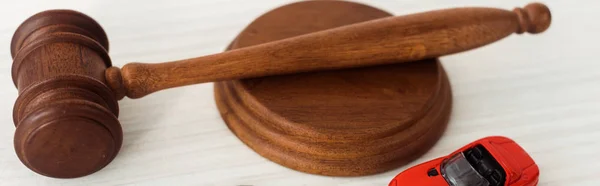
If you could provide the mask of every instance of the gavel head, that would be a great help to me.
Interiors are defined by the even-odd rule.
[[[68,178],[84,176],[99,170],[108,164],[117,155],[122,143],[122,130],[117,117],[119,112],[116,96],[106,84],[105,70],[112,65],[108,53],[108,42],[105,32],[92,18],[78,12],[66,10],[52,10],[39,13],[29,18],[16,30],[11,43],[11,52],[13,59],[12,78],[19,92],[19,96],[14,106],[13,117],[16,128],[14,139],[14,146],[19,159],[30,169],[42,175],[60,178]]]

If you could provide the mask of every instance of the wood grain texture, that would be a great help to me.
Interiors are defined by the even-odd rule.
[[[215,94],[217,105],[223,118],[233,132],[250,147],[263,156],[282,165],[308,173],[335,176],[360,176],[378,173],[392,169],[410,162],[425,152],[438,140],[446,126],[450,114],[451,100],[448,80],[435,58],[419,62],[354,69],[259,78],[221,82],[215,84]],[[271,11],[260,17],[243,30],[230,47],[230,50],[242,48],[318,31],[390,16],[390,14],[372,7],[360,4],[336,1],[308,1],[284,6]],[[315,58],[304,63],[329,63],[329,61]],[[278,61],[270,61],[276,65]]]
[[[19,158],[27,167],[40,174],[52,177],[65,178],[79,177],[93,173],[107,165],[116,155],[122,143],[122,132],[118,119],[118,106],[113,93],[106,85],[104,77],[105,69],[112,64],[106,50],[108,46],[106,35],[100,26],[91,18],[75,11],[61,10],[41,12],[29,18],[16,31],[11,44],[13,59],[12,74],[13,80],[19,91],[19,96],[13,109],[13,118],[16,128],[14,139],[14,148]]]
[[[168,61],[221,52],[237,33],[258,16],[271,9],[294,1],[291,0],[225,0],[203,1],[192,0],[170,1],[140,1],[91,0],[87,1],[68,0],[52,1],[25,0],[0,2],[0,41],[6,48],[0,51],[0,57],[5,61],[0,67],[0,86],[7,87],[0,92],[0,140],[0,184],[7,185],[194,185],[218,186],[257,185],[264,186],[299,185],[358,186],[386,185],[394,175],[413,165],[445,154],[471,141],[487,135],[504,135],[513,138],[529,151],[541,168],[540,186],[561,186],[565,185],[592,186],[600,185],[598,174],[598,155],[597,143],[600,106],[600,73],[593,41],[598,40],[598,24],[588,18],[600,16],[597,10],[600,2],[588,0],[574,1],[542,1],[552,8],[554,26],[545,33],[534,37],[512,37],[479,49],[441,58],[452,84],[454,102],[451,123],[440,141],[426,154],[412,163],[394,170],[372,176],[349,178],[328,177],[306,174],[283,167],[256,154],[233,135],[223,122],[214,104],[213,84],[204,84],[168,90],[149,95],[142,100],[120,100],[120,118],[124,131],[124,145],[118,157],[104,169],[94,174],[76,179],[53,179],[38,175],[23,166],[15,154],[12,142],[15,128],[12,124],[12,106],[18,94],[11,80],[10,67],[11,57],[7,47],[16,27],[28,17],[40,11],[56,8],[67,8],[84,12],[100,22],[110,36],[112,61],[115,66],[123,66],[129,61]],[[469,0],[444,1],[440,0],[356,0],[398,15],[449,7],[470,6],[496,7],[508,9],[531,2],[520,0],[487,1]]]
[[[486,45],[501,39],[513,33],[539,33],[544,31],[550,26],[551,18],[550,11],[544,4],[533,3],[522,8],[517,8],[511,11],[492,8],[456,8],[432,11],[402,16],[388,17],[313,33],[307,33],[303,35],[212,55],[170,62],[155,64],[131,63],[124,66],[119,77],[115,70],[107,76],[110,84],[121,84],[123,89],[115,92],[124,92],[129,98],[139,98],[156,91],[181,86],[209,82],[324,70],[328,70],[408,62],[432,58],[461,52]],[[316,58],[320,62],[314,62]]]

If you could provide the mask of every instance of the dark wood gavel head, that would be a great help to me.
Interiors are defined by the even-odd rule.
[[[14,106],[13,115],[14,122],[17,127],[14,138],[14,146],[19,159],[30,169],[40,174],[52,177],[69,178],[90,174],[106,166],[116,155],[122,143],[122,129],[117,118],[119,111],[117,101],[114,94],[106,84],[105,70],[112,65],[108,53],[108,41],[105,32],[92,18],[78,12],[66,10],[52,10],[39,13],[26,20],[16,31],[11,44],[11,53],[13,58],[12,77],[19,92],[19,96]]]

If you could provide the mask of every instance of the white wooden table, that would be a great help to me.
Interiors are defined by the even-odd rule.
[[[385,185],[398,173],[410,166],[449,153],[467,143],[488,135],[503,135],[514,139],[528,151],[540,167],[540,186],[600,186],[600,63],[598,59],[600,26],[598,22],[600,1],[592,0],[543,0],[551,9],[554,18],[551,28],[542,35],[514,35],[504,40],[476,50],[441,58],[451,80],[455,103],[449,128],[435,147],[420,159],[404,167],[378,175],[350,178],[316,176],[294,171],[269,161],[248,148],[230,132],[218,114],[213,98],[212,84],[204,84],[163,91],[138,100],[124,100],[120,102],[121,110],[120,120],[124,129],[124,142],[121,152],[111,164],[93,175],[75,179],[54,179],[37,175],[23,166],[14,153],[13,140],[12,106],[17,96],[10,74],[11,60],[9,45],[13,32],[24,19],[40,11],[57,8],[78,10],[91,16],[105,28],[110,40],[111,56],[116,67],[134,61],[154,62],[180,59],[220,52],[245,26],[262,13],[292,1],[286,0],[189,0],[173,1],[133,0],[129,1],[107,0],[58,0],[54,1],[32,0],[3,0],[0,5],[0,57],[3,61],[0,66],[0,155],[0,186],[23,185],[208,185],[223,186],[246,185],[264,186],[313,185],[334,186]],[[482,1],[478,0],[364,0],[360,1],[396,14],[403,14],[441,8],[461,6],[486,6],[510,9],[527,4],[527,0]]]

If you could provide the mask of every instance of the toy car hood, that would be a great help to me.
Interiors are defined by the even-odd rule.
[[[406,183],[410,183],[413,185],[448,185],[444,178],[440,172],[439,166],[444,159],[445,158],[438,158],[422,164],[418,166],[412,167],[398,175],[390,182],[388,186],[402,186],[408,184]],[[436,169],[439,175],[433,176],[428,176],[427,172],[432,169]]]

